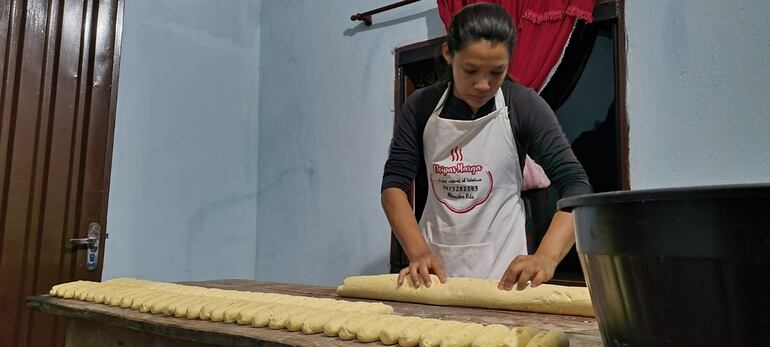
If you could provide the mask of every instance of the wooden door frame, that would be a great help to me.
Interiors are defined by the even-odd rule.
[[[122,44],[123,20],[125,0],[117,0],[117,10],[115,28],[115,35],[113,53],[113,66],[111,80],[112,91],[111,90],[106,143],[105,150],[105,164],[102,187],[103,187],[99,218],[104,231],[101,240],[99,258],[99,277],[101,278],[103,270],[105,244],[109,236],[107,224],[107,217],[111,176],[111,172],[114,142],[114,134],[116,119],[117,98],[118,94],[120,62]]]

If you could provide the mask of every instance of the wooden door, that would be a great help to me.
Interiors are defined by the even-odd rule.
[[[28,311],[23,304],[27,296],[45,293],[55,284],[80,279],[101,280],[108,187],[113,135],[123,0],[1,0],[0,8],[0,317],[0,346],[40,346],[61,345],[63,341],[63,321],[52,316]],[[99,223],[101,230],[97,265],[93,271],[86,269],[86,249],[68,249],[69,239],[85,237],[91,223]]]

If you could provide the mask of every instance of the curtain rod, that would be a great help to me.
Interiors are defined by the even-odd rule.
[[[372,26],[372,15],[399,7],[416,2],[421,0],[405,0],[399,2],[388,5],[378,8],[362,13],[358,13],[351,16],[351,21],[363,21],[366,26]]]

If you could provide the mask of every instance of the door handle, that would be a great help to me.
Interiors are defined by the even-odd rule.
[[[69,240],[69,245],[72,250],[83,246],[87,247],[86,267],[88,271],[96,271],[98,264],[98,257],[101,228],[100,224],[96,223],[90,223],[87,238],[78,238]]]
[[[70,244],[71,248],[75,248],[79,246],[86,246],[90,248],[95,246],[98,242],[97,238],[90,237],[88,238],[70,239]]]

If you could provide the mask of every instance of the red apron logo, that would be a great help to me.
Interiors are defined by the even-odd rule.
[[[450,149],[451,162],[457,162],[446,166],[435,162],[432,167],[434,173],[431,178],[432,189],[437,200],[451,211],[457,213],[466,213],[487,201],[491,193],[493,185],[493,180],[492,173],[487,171],[485,177],[482,175],[476,176],[476,174],[484,171],[484,165],[467,165],[461,162],[464,158],[461,146]]]
[[[453,161],[462,161],[463,158],[462,149],[461,147],[456,147],[451,150],[452,160]]]
[[[469,173],[473,175],[479,172],[483,171],[483,165],[465,165],[462,163],[458,163],[452,166],[444,166],[440,164],[433,164],[433,169],[434,173],[440,174],[445,176],[449,174],[454,174]]]
[[[462,147],[455,147],[450,151],[453,162],[461,162],[450,166],[445,166],[440,164],[434,163],[433,168],[434,173],[440,174],[445,176],[448,174],[456,174],[469,173],[473,175],[484,170],[483,165],[466,165],[462,163],[463,158]]]

